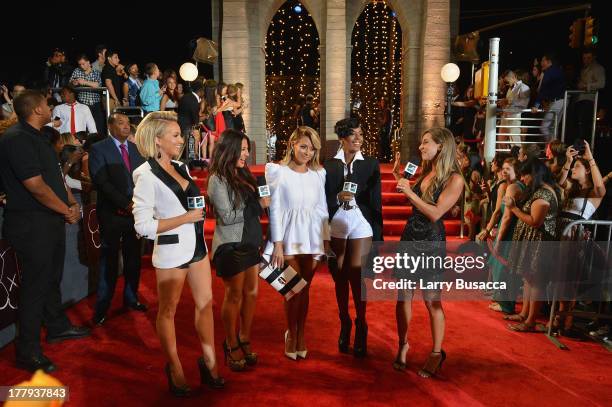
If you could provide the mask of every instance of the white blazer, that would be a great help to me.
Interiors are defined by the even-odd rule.
[[[135,230],[140,235],[155,241],[152,259],[153,266],[157,268],[173,268],[178,267],[190,261],[194,255],[196,243],[195,227],[193,223],[187,223],[173,229],[160,234],[157,233],[159,220],[171,218],[185,214],[187,211],[173,190],[161,179],[155,173],[149,162],[145,162],[132,172],[135,186],[133,194],[133,213],[135,221]],[[181,166],[185,166],[181,162],[173,161]]]

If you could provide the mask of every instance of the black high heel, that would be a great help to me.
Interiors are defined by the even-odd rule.
[[[407,365],[406,360],[402,361],[402,357],[401,357],[404,350],[404,347],[407,347],[406,352],[406,354],[409,350],[409,346],[408,342],[400,342],[399,347],[398,353],[394,362],[393,363],[393,368],[398,371],[402,371],[406,370]]]
[[[165,371],[167,378],[169,390],[172,395],[176,397],[189,397],[193,394],[191,390],[187,385],[181,386],[176,386],[172,378],[169,363],[165,364]]]
[[[367,341],[368,327],[366,323],[356,319],[355,322],[355,337],[354,344],[353,353],[355,357],[365,357],[367,354]]]
[[[199,369],[200,374],[201,384],[206,384],[210,387],[214,389],[224,389],[225,381],[223,377],[219,376],[216,378],[213,377],[210,371],[206,365],[203,357],[199,357],[197,361]]]
[[[246,364],[249,366],[253,366],[257,364],[258,358],[258,357],[257,353],[253,352],[247,352],[246,346],[250,346],[250,341],[248,341],[242,342],[238,337],[238,342],[239,346],[242,350],[245,357]]]
[[[436,375],[439,371],[441,369],[442,365],[446,358],[446,354],[444,350],[439,351],[441,352],[431,352],[431,353],[423,368],[418,372],[419,376],[425,378],[429,378]]]
[[[350,338],[352,327],[352,323],[350,319],[347,321],[341,321],[341,325],[338,343],[339,352],[348,354],[350,345]]]
[[[237,372],[244,371],[246,367],[246,359],[234,359],[231,355],[231,353],[242,348],[239,346],[232,348],[229,345],[226,340],[223,344],[225,363],[227,365],[229,365],[230,370]]]

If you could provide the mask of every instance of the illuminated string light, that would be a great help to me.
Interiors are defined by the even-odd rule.
[[[279,141],[277,145],[277,157],[282,157],[286,148],[287,141],[296,124],[292,118],[294,105],[300,95],[312,94],[318,101],[320,94],[319,76],[320,71],[319,40],[318,34],[311,16],[307,10],[300,2],[288,1],[276,13],[268,29],[265,48],[267,56],[266,61],[266,125],[271,134],[275,134]],[[299,8],[300,12],[295,11]]]
[[[401,29],[397,20],[397,14],[382,0],[377,0],[367,5],[355,24],[352,35],[351,94],[351,100],[359,99],[362,103],[359,111],[365,140],[364,151],[373,156],[379,156],[378,148],[379,132],[377,116],[380,109],[378,103],[381,97],[388,98],[394,122],[394,128],[400,127],[401,85]]]

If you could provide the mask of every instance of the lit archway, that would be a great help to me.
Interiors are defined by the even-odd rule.
[[[392,159],[388,151],[385,158],[380,148],[381,131],[380,126],[381,109],[379,105],[381,97],[387,99],[389,108],[391,112],[391,123],[388,130],[391,140],[396,130],[401,127],[402,51],[402,34],[400,25],[396,14],[386,2],[378,0],[367,4],[358,18],[352,32],[351,77],[351,106],[360,106],[356,111],[361,120],[365,139],[365,150],[371,155],[379,157],[383,162]]]
[[[296,103],[300,97],[304,97],[309,94],[313,95],[316,101],[320,100],[320,71],[319,36],[314,21],[304,5],[297,1],[292,0],[284,3],[273,16],[267,31],[265,47],[266,55],[265,69],[266,77],[266,127],[269,132],[277,137],[277,158],[281,158],[284,154],[287,140],[297,125],[296,115]]]

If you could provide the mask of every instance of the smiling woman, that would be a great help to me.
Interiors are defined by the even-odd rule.
[[[133,214],[137,233],[155,241],[152,262],[156,270],[159,304],[156,326],[161,345],[168,360],[165,370],[170,391],[174,396],[185,396],[190,393],[176,348],[176,336],[174,328],[174,317],[185,280],[187,276],[195,304],[195,324],[203,354],[198,360],[202,383],[217,388],[224,387],[224,381],[219,375],[215,356],[212,307],[211,269],[203,234],[204,208],[191,209],[187,203],[201,197],[201,192],[190,176],[185,164],[172,159],[180,154],[183,144],[175,112],[153,112],[146,116],[137,129],[136,140],[139,151],[148,160],[134,171]]]

